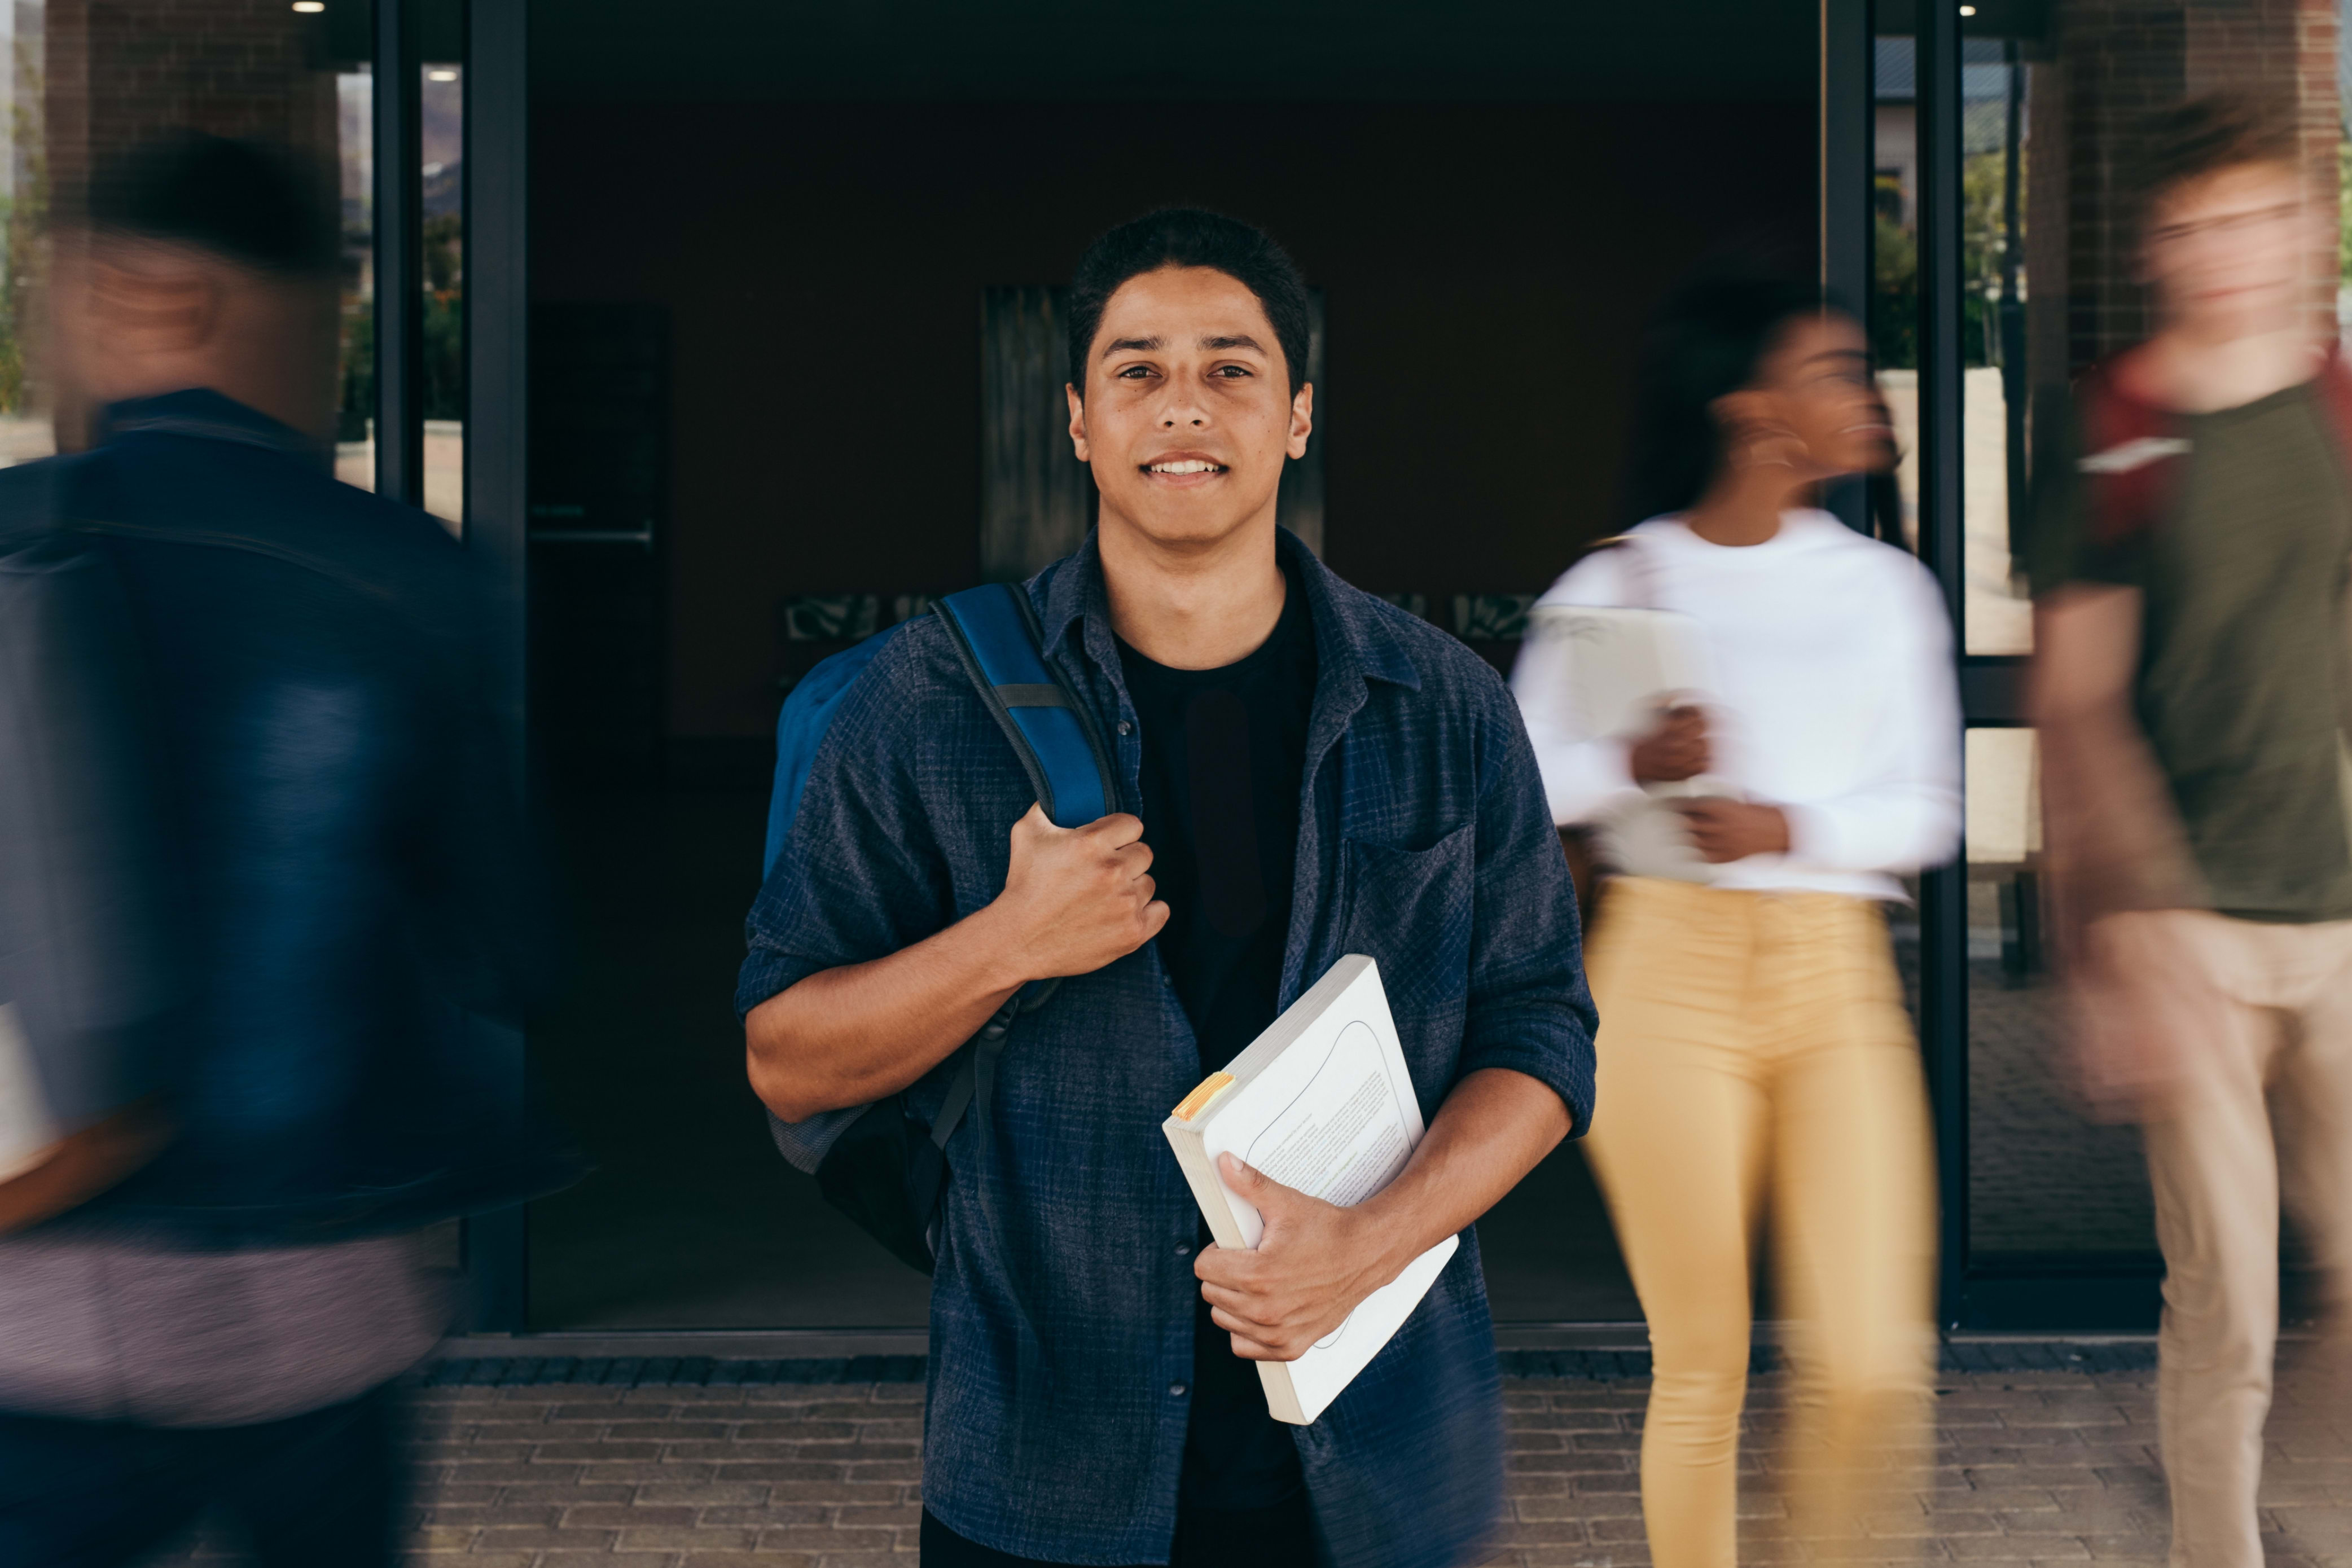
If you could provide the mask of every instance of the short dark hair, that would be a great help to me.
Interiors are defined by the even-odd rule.
[[[339,256],[335,214],[318,176],[281,148],[184,131],[147,143],[109,163],[91,182],[87,199],[88,224],[96,232],[136,239],[184,246],[265,272],[307,278],[332,274]]]
[[[1793,321],[1820,314],[1829,303],[1819,287],[1792,279],[1710,275],[1686,283],[1671,295],[1653,318],[1643,341],[1637,379],[1623,508],[1625,524],[1687,509],[1703,494],[1724,458],[1725,435],[1712,406],[1721,398],[1754,383],[1760,362]]]
[[[1265,313],[1285,359],[1290,389],[1294,394],[1306,378],[1309,340],[1310,308],[1306,283],[1292,258],[1266,233],[1237,220],[1201,209],[1167,207],[1124,224],[1097,237],[1081,257],[1068,290],[1066,311],[1070,383],[1083,394],[1088,354],[1108,300],[1128,280],[1165,267],[1208,267],[1229,275],[1252,291]]]
[[[2136,154],[2127,164],[2128,193],[2143,222],[2159,199],[2188,183],[2221,171],[2251,164],[2275,163],[2298,171],[2304,162],[2301,141],[2293,120],[2264,99],[2232,89],[2200,96],[2156,111],[2142,123]]]

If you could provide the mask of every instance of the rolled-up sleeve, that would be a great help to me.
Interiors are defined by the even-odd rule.
[[[1594,1040],[1597,1019],[1581,960],[1581,936],[1574,890],[1530,743],[1509,694],[1496,681],[1483,687],[1488,706],[1480,725],[1478,803],[1470,985],[1460,1071],[1502,1067],[1534,1077],[1557,1092],[1572,1113],[1574,1137],[1588,1130],[1594,1106]]]
[[[815,972],[886,956],[942,930],[954,917],[948,872],[919,792],[927,681],[921,677],[923,626],[899,635],[874,659],[837,711],[815,755],[791,831],[746,920],[747,950],[735,998],[739,1017]]]

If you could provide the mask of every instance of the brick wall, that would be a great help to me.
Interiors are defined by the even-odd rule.
[[[327,162],[333,158],[337,128],[334,69],[326,57],[323,19],[294,14],[286,0],[48,0],[46,28],[46,128],[54,188],[68,200],[102,162],[161,132],[182,127],[273,141]]]
[[[2336,77],[2336,0],[2063,0],[2056,14],[2055,61],[2040,66],[2030,196],[2039,233],[2032,256],[2032,335],[2038,365],[2055,374],[2053,355],[2062,351],[2067,375],[2144,335],[2148,326],[2142,291],[2135,280],[2136,220],[2123,194],[2122,174],[2134,154],[2138,125],[2150,111],[2189,96],[2229,88],[2253,89],[2290,105],[2303,129],[2307,154],[2332,211],[2336,185],[2333,170],[2341,121]],[[2332,287],[2314,306],[2332,310]],[[2336,270],[2331,256],[2318,269],[2331,279]]]

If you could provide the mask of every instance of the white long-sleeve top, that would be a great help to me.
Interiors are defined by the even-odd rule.
[[[1708,773],[1749,800],[1780,807],[1789,821],[1791,850],[1719,866],[1715,886],[1756,891],[1815,891],[1895,901],[1905,896],[1895,875],[1941,862],[1957,846],[1961,823],[1960,724],[1948,616],[1933,579],[1912,556],[1853,532],[1826,512],[1789,511],[1776,537],[1754,547],[1724,547],[1701,538],[1671,516],[1639,524],[1631,542],[1590,555],[1559,580],[1538,604],[1680,611],[1702,627],[1718,689],[1706,704],[1712,754]],[[1557,823],[1589,821],[1640,792],[1628,769],[1631,737],[1575,734],[1567,689],[1566,642],[1534,638],[1525,647],[1512,676]]]

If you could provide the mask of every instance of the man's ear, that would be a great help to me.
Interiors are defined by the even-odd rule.
[[[1309,382],[1301,385],[1292,401],[1291,417],[1286,444],[1287,455],[1293,459],[1303,458],[1313,429],[1313,384]]]
[[[218,281],[195,268],[145,269],[124,267],[100,256],[89,263],[88,308],[95,331],[119,353],[137,357],[193,351],[209,342],[218,326],[223,304]]]
[[[1075,384],[1066,383],[1066,392],[1070,413],[1069,433],[1076,459],[1082,463],[1091,463],[1090,452],[1085,419],[1085,407],[1081,392]]]

